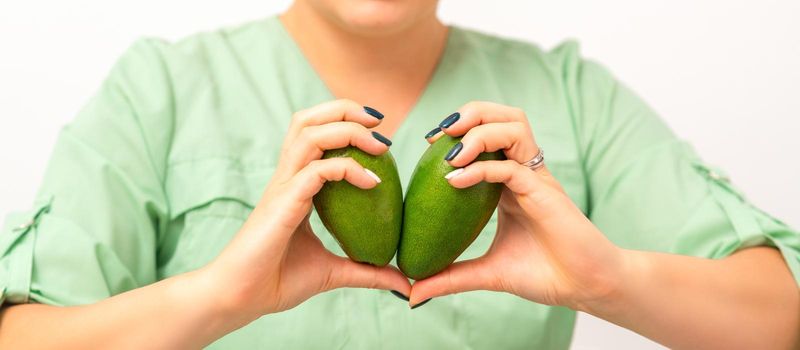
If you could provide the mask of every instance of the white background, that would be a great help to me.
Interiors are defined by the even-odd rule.
[[[584,55],[602,62],[654,106],[680,135],[690,140],[707,160],[726,169],[735,183],[755,203],[795,227],[800,227],[800,34],[800,0],[704,0],[511,1],[443,0],[440,13],[446,22],[536,42],[548,48],[569,37],[581,40]],[[136,1],[82,0],[62,1],[29,0],[0,2],[0,214],[26,208],[30,204],[60,126],[68,122],[93,93],[117,57],[135,38],[144,35],[175,39],[202,30],[209,30],[276,13],[285,8],[290,1],[238,0],[216,1],[190,0],[140,0]],[[660,347],[628,331],[588,316],[580,315],[573,349],[651,349]]]

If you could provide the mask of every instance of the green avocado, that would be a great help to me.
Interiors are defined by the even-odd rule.
[[[503,186],[502,184],[482,182],[466,189],[456,189],[445,179],[445,175],[456,169],[443,160],[448,151],[461,140],[444,134],[427,149],[416,166],[405,196],[403,225],[397,260],[398,266],[405,275],[416,280],[424,279],[441,271],[453,262],[475,239],[490,219],[499,201]],[[479,154],[476,161],[505,159],[504,153],[500,151]]]
[[[373,156],[357,148],[351,146],[324,152],[323,159],[339,157],[349,157],[376,174],[382,180],[373,189],[363,190],[345,181],[327,182],[313,198],[315,208],[324,225],[337,241],[347,255],[354,261],[384,267],[393,257],[396,251],[400,235],[403,205],[402,190],[395,160],[389,151],[379,156]]]

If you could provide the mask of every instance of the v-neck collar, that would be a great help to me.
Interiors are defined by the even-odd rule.
[[[447,39],[441,56],[423,91],[407,114],[406,117],[392,136],[393,144],[391,150],[398,164],[402,183],[406,185],[417,161],[428,145],[423,136],[441,120],[449,111],[442,108],[454,108],[458,106],[442,106],[441,101],[448,99],[447,82],[451,80],[450,75],[455,74],[454,66],[458,59],[463,33],[460,28],[452,25],[448,27]],[[289,96],[293,99],[300,98],[293,103],[296,109],[306,108],[336,98],[302,51],[297,43],[282,23],[277,15],[267,18],[268,24],[274,29],[282,42],[282,46],[286,51],[281,53],[289,55],[297,70],[291,73],[298,74],[294,78],[305,83],[303,97]]]
[[[439,59],[421,94],[419,95],[403,121],[395,132],[394,136],[409,128],[408,125],[413,116],[420,114],[421,107],[425,101],[427,96],[433,94],[438,81],[442,79],[443,71],[442,67],[447,66],[455,37],[458,35],[459,28],[452,26],[448,26],[448,31],[445,46]],[[314,79],[308,79],[316,82],[318,86],[313,90],[324,90],[326,99],[332,100],[337,98],[324,81],[319,73],[313,66],[305,55],[300,47],[281,21],[277,14],[268,19],[274,25],[291,49],[289,53],[297,59],[297,63],[303,66],[303,69],[313,76]]]

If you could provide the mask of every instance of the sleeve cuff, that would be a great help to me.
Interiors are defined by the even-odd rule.
[[[796,282],[800,287],[800,233],[792,229],[786,224],[753,206],[746,200],[739,190],[732,185],[727,175],[719,169],[698,162],[694,164],[696,169],[707,178],[710,183],[710,189],[712,195],[729,220],[738,238],[738,245],[733,251],[756,246],[769,246],[777,248],[781,253]]]
[[[52,197],[37,200],[32,210],[20,213],[12,214],[7,218],[5,226],[0,233],[0,277],[0,306],[7,302],[16,304],[29,302],[29,298],[32,272],[33,255],[36,227],[43,214],[49,211],[52,201]]]

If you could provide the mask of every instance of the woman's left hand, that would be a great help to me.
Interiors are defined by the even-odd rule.
[[[473,290],[487,290],[507,292],[538,303],[565,306],[580,310],[584,304],[598,301],[615,292],[625,266],[622,250],[610,242],[575,205],[545,166],[534,170],[520,164],[532,159],[539,151],[525,113],[520,109],[487,102],[471,102],[459,109],[460,117],[453,123],[441,130],[451,136],[462,136],[463,148],[449,163],[460,169],[448,181],[457,188],[465,188],[483,181],[506,184],[499,205],[497,234],[486,255],[476,259],[455,263],[437,275],[418,281],[413,285],[410,303],[414,305],[433,297]],[[503,150],[508,160],[472,162],[480,153]]]

